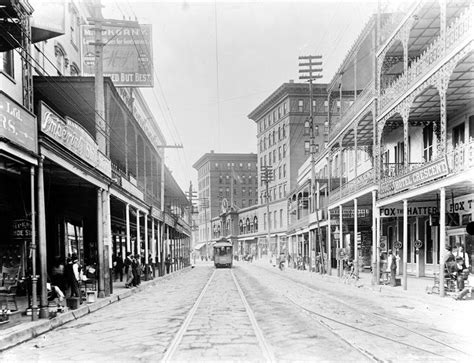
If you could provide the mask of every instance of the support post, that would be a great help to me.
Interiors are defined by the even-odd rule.
[[[446,223],[445,219],[446,207],[446,194],[445,189],[443,186],[440,190],[440,249],[439,274],[440,294],[441,298],[445,296],[445,286],[444,269],[446,242]]]
[[[32,232],[30,249],[31,253],[32,272],[31,281],[32,285],[31,292],[31,299],[32,321],[38,320],[38,316],[37,293],[37,287],[36,264],[36,222],[35,199],[35,171],[34,166],[30,166],[30,192],[31,214],[31,234]]]
[[[149,262],[148,253],[149,249],[148,242],[148,214],[144,212],[144,233],[145,239],[144,239],[145,267],[144,265],[145,271],[145,281],[149,280],[148,267]]]
[[[103,221],[103,214],[102,189],[97,187],[97,240],[98,272],[98,298],[105,298],[105,290],[104,286],[105,282],[104,271],[105,273],[104,258],[104,244]]]
[[[342,205],[339,205],[339,225],[340,229],[339,236],[339,248],[342,249],[343,247],[343,219],[342,217],[343,209]],[[338,259],[338,277],[340,277],[342,276],[343,268],[343,264],[342,260]]]
[[[330,277],[332,274],[332,268],[331,264],[332,256],[332,240],[331,225],[331,221],[330,210],[329,207],[327,211],[328,215],[327,235],[327,272]]]
[[[403,290],[407,290],[407,259],[408,239],[408,218],[407,203],[407,199],[404,199],[403,202],[403,268]]]
[[[356,276],[360,275],[359,274],[359,261],[358,240],[358,201],[356,197],[354,200],[354,271]]]
[[[131,246],[130,227],[130,206],[127,202],[125,211],[126,217],[126,246],[127,252],[131,252]],[[123,256],[124,258],[126,257],[124,256]]]
[[[377,235],[376,231],[377,227],[376,208],[376,192],[374,189],[372,192],[372,282],[373,286],[378,284],[377,265]]]

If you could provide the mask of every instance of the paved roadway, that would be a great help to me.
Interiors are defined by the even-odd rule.
[[[471,333],[462,331],[465,327],[472,331],[472,324],[462,310],[454,312],[443,305],[429,306],[422,302],[372,294],[370,291],[328,280],[302,271],[287,270],[283,272],[266,264],[240,262],[232,269],[214,269],[211,264],[202,264],[162,280],[155,286],[0,354],[0,361],[252,361],[300,361],[304,360],[357,361],[390,360],[394,361],[419,360],[437,361],[444,360],[468,361],[474,357]]]

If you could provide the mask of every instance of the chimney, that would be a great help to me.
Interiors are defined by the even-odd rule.
[[[291,79],[290,78],[289,83],[293,84],[291,83],[294,83],[294,81],[295,80]]]

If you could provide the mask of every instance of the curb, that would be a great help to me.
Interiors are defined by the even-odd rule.
[[[8,349],[32,339],[40,335],[57,328],[65,324],[94,312],[114,303],[118,302],[135,294],[142,292],[148,288],[156,286],[162,280],[183,272],[191,268],[189,266],[182,269],[161,277],[156,277],[152,280],[143,282],[141,286],[135,287],[107,297],[99,300],[93,303],[83,305],[76,310],[72,310],[62,313],[51,319],[45,320],[40,320],[33,322],[26,322],[12,328],[5,330],[5,336],[0,337],[0,352]]]

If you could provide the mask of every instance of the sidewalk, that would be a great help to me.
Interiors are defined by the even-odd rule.
[[[153,280],[143,281],[140,286],[132,288],[124,288],[124,282],[114,283],[113,294],[107,297],[99,299],[92,303],[82,303],[79,308],[74,310],[69,310],[62,313],[58,313],[56,317],[49,319],[40,319],[35,321],[31,321],[31,316],[22,316],[20,320],[17,324],[10,326],[4,326],[0,331],[0,351],[4,350],[24,342],[81,317],[124,299],[155,285],[164,280],[170,278],[177,273],[181,273],[191,267],[186,267],[161,277],[156,276]]]

